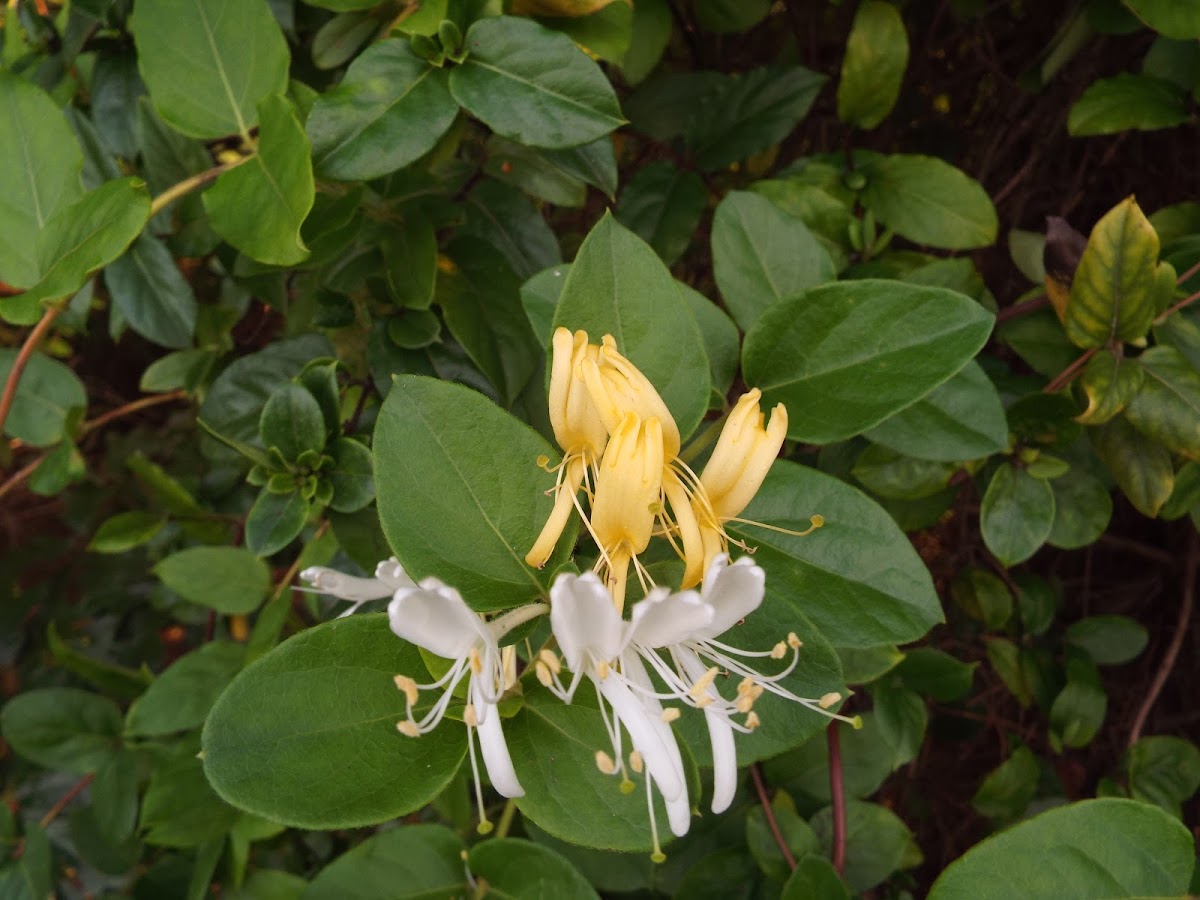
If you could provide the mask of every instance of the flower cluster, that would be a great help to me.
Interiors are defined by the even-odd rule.
[[[654,790],[662,795],[673,834],[686,834],[692,815],[682,758],[672,726],[684,706],[703,711],[715,763],[712,811],[719,813],[732,803],[737,781],[735,733],[749,733],[762,723],[754,704],[767,692],[853,724],[858,721],[828,711],[843,698],[835,692],[815,699],[798,696],[783,684],[800,659],[801,641],[791,632],[769,648],[748,652],[719,638],[756,610],[764,598],[765,574],[748,556],[731,563],[729,544],[745,547],[725,532],[759,490],[788,430],[786,409],[778,404],[765,425],[757,388],[745,393],[730,413],[702,474],[698,475],[680,458],[680,433],[666,405],[644,374],[619,352],[611,335],[595,346],[584,332],[559,328],[554,335],[549,399],[551,424],[564,456],[554,468],[545,457],[537,463],[556,475],[553,510],[525,560],[533,567],[545,566],[574,512],[599,551],[594,572],[558,575],[550,589],[550,604],[533,603],[488,620],[471,611],[458,592],[432,577],[415,584],[394,559],[380,564],[374,579],[353,578],[321,567],[300,574],[318,589],[356,604],[389,596],[390,628],[399,636],[453,662],[442,677],[426,685],[401,674],[394,681],[406,700],[406,716],[397,726],[402,734],[415,738],[433,729],[447,714],[460,683],[467,678],[463,711],[483,830],[489,829],[480,791],[475,736],[491,783],[502,796],[516,798],[524,793],[504,739],[498,703],[518,678],[515,647],[500,645],[512,628],[548,612],[557,650],[544,646],[525,666],[548,691],[569,704],[585,678],[594,689],[609,743],[595,752],[595,764],[603,774],[620,775],[622,790],[634,789],[629,773],[644,774],[656,860],[661,857],[655,820]],[[656,585],[638,558],[655,536],[664,537],[684,561],[684,574],[678,592]],[[629,567],[634,569],[644,596],[624,615]],[[441,691],[437,700],[417,714],[423,691]],[[763,674],[751,663],[767,659],[779,662],[772,674]],[[736,675],[736,689],[727,695],[718,688]]]

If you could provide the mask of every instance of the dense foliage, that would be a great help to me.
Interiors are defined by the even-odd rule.
[[[385,900],[421,896],[1093,898],[1181,896],[1194,887],[1197,788],[1192,620],[1200,558],[1200,224],[1194,102],[1200,98],[1200,4],[1170,0],[1089,0],[1068,11],[960,0],[931,4],[859,0],[9,0],[0,49],[0,513],[5,551],[0,567],[1,896]]]

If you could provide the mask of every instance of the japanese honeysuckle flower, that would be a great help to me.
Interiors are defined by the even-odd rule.
[[[597,355],[583,360],[580,365],[583,379],[597,411],[610,435],[615,431],[627,413],[633,412],[641,419],[657,418],[661,424],[664,447],[664,459],[668,461],[678,456],[681,443],[678,428],[668,408],[650,381],[636,366],[618,352],[614,338],[610,335],[604,335]]]
[[[551,621],[553,633],[572,676],[567,686],[560,681],[561,665],[556,654],[543,650],[534,666],[539,680],[561,699],[570,704],[584,675],[593,683],[612,751],[597,750],[596,765],[606,774],[625,773],[622,728],[628,732],[633,746],[629,765],[636,773],[645,770],[655,858],[661,858],[654,816],[652,785],[657,785],[666,803],[671,830],[678,836],[686,833],[690,824],[690,810],[682,759],[673,733],[654,694],[649,677],[636,656],[624,656],[630,637],[630,627],[615,609],[611,595],[595,573],[580,575],[560,574],[551,588]],[[656,619],[647,626],[651,628],[666,624]]]
[[[344,600],[352,601],[352,605],[340,614],[338,618],[350,615],[365,603],[393,596],[398,589],[416,586],[395,558],[380,562],[377,566],[374,578],[352,576],[324,566],[309,567],[298,573],[301,579],[310,583],[315,590]]]
[[[564,457],[556,468],[555,504],[550,516],[526,558],[527,564],[540,568],[546,564],[569,518],[572,508],[579,508],[577,495],[589,472],[594,472],[606,445],[608,433],[582,379],[581,364],[586,360],[595,360],[601,348],[590,344],[585,331],[572,332],[561,327],[555,330],[552,343],[553,352],[549,396],[549,415],[556,439],[564,452]],[[545,466],[549,461],[538,460]]]
[[[481,755],[494,788],[503,796],[511,798],[524,795],[504,738],[497,704],[516,679],[515,647],[499,648],[499,641],[513,628],[548,611],[545,604],[537,603],[520,607],[489,621],[470,609],[457,591],[435,578],[426,578],[418,584],[398,589],[388,607],[390,628],[400,637],[436,655],[454,661],[445,675],[429,684],[418,684],[411,676],[396,674],[395,685],[406,697],[406,718],[396,725],[401,734],[414,738],[433,730],[445,716],[459,682],[468,677],[467,700],[462,716],[468,730],[468,745],[480,815],[480,832],[491,831],[484,808],[473,736],[478,732]],[[414,714],[421,690],[442,690],[441,697],[418,719]]]

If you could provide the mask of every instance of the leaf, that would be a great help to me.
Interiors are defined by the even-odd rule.
[[[931,647],[921,647],[905,651],[905,655],[895,670],[907,686],[921,694],[929,696],[940,702],[946,703],[961,699],[970,693],[973,683],[973,674],[979,663],[965,663],[949,654]]]
[[[877,0],[869,0],[858,7],[847,43],[837,94],[837,116],[842,121],[862,129],[873,129],[885,118],[895,105],[908,61],[909,45],[903,20],[893,4]]]
[[[376,35],[380,27],[378,22],[368,11],[347,13],[335,16],[324,23],[314,35],[312,43],[312,59],[315,67],[324,70],[337,69],[354,57],[356,53]]]
[[[1083,648],[1097,665],[1120,665],[1135,659],[1145,648],[1148,642],[1148,634],[1145,627],[1129,617],[1117,615],[1099,615],[1082,618],[1068,626],[1065,637],[1068,644]]]
[[[134,670],[96,659],[70,647],[58,634],[55,624],[51,622],[47,627],[46,634],[47,646],[54,659],[65,671],[75,674],[99,688],[109,696],[121,700],[130,699],[139,695],[145,690],[152,678],[146,671]]]
[[[245,527],[246,546],[255,556],[264,557],[272,555],[290,544],[301,533],[311,511],[310,504],[299,493],[275,494],[263,489],[247,515]]]
[[[962,570],[956,577],[951,586],[953,599],[968,615],[980,622],[989,630],[997,631],[1003,629],[1011,619],[1013,607],[1012,593],[1004,580],[989,571],[973,567]]]
[[[703,30],[718,33],[729,33],[742,32],[751,28],[766,17],[770,8],[770,0],[697,0],[695,6],[698,23]]]
[[[447,252],[454,265],[453,270],[439,275],[436,300],[442,311],[447,326],[477,366],[494,386],[506,407],[510,408],[535,371],[539,348],[520,301],[520,285],[502,254],[478,238],[466,237],[454,240]]]
[[[417,649],[394,636],[384,614],[363,614],[318,625],[293,637],[243,670],[217,701],[206,722],[202,740],[205,771],[217,793],[239,808],[290,826],[313,829],[349,828],[379,823],[419,809],[439,794],[459,767],[466,752],[465,733],[450,723],[416,740],[399,735],[394,724],[405,716],[405,699],[392,680],[400,672],[424,681],[424,667]]]
[[[687,250],[707,203],[707,191],[701,177],[693,171],[681,169],[666,161],[652,162],[637,170],[625,185],[614,213],[618,221],[652,246],[667,266],[673,265]]]
[[[110,757],[99,768],[91,785],[91,793],[95,823],[102,834],[111,841],[123,841],[131,835],[135,826],[138,809],[138,776],[136,755],[123,749]]]
[[[139,819],[139,828],[145,832],[144,840],[149,844],[173,847],[195,847],[219,840],[223,841],[238,817],[237,811],[217,796],[206,777],[200,759],[195,755],[193,746],[190,751],[185,747],[176,757],[163,760],[156,766],[146,790]]]
[[[86,548],[91,552],[110,554],[121,554],[146,543],[159,533],[166,523],[166,517],[150,510],[133,510],[109,517],[97,529]]]
[[[0,730],[5,740],[17,754],[47,768],[77,773],[93,772],[116,751],[120,743],[121,715],[117,706],[111,699],[78,689],[54,687],[26,691],[9,700],[0,711]]]
[[[155,574],[171,589],[187,600],[225,614],[249,614],[258,608],[271,585],[270,572],[266,564],[245,549],[233,547],[202,546],[181,550],[161,560],[154,568]]]
[[[183,656],[171,664],[130,707],[126,719],[126,732],[133,735],[156,737],[196,728],[202,725],[213,704],[243,664],[247,652],[242,645],[226,641],[212,641]]]
[[[1047,541],[1050,545],[1063,549],[1077,549],[1088,545],[1099,539],[1107,528],[1112,515],[1113,506],[1109,488],[1095,477],[1076,466],[1062,476],[1051,480],[1049,484],[1054,495],[1054,521]]]
[[[1035,478],[1013,464],[1001,464],[993,475],[983,498],[980,513],[980,528],[985,544],[1002,564],[1011,566],[1028,559],[1048,538],[1054,521],[1055,507],[1054,493],[1046,481]]]
[[[920,751],[928,723],[928,712],[925,701],[913,691],[887,682],[882,682],[872,689],[873,709],[883,740],[884,746],[888,749],[892,768],[897,768],[915,759]]]
[[[115,305],[134,331],[164,347],[183,348],[191,345],[197,317],[197,304],[190,285],[183,276],[165,245],[151,235],[143,233],[135,240],[126,253],[109,264],[105,271],[105,281]]]
[[[1147,25],[1167,37],[1180,40],[1200,38],[1200,11],[1193,3],[1174,0],[1122,0],[1125,6]]]
[[[1089,745],[1098,733],[1104,721],[1107,708],[1107,697],[1100,684],[1079,680],[1070,680],[1054,700],[1049,713],[1050,725],[1049,741],[1055,752],[1061,753],[1063,747],[1079,748]]]
[[[1125,72],[1112,77],[1099,79],[1092,83],[1070,109],[1067,124],[1068,132],[1072,137],[1109,134],[1130,130],[1153,131],[1180,125],[1189,120],[1187,93],[1170,81],[1150,75]]]
[[[564,558],[570,542],[562,541],[561,551],[544,570],[533,569],[523,561],[551,510],[552,499],[545,494],[554,481],[536,465],[537,457],[554,453],[543,438],[479,394],[461,386],[419,376],[398,376],[379,413],[374,438],[375,478],[381,524],[399,561],[415,580],[432,574],[457,589],[472,608],[483,610],[509,607],[544,593],[558,561]]]
[[[592,342],[598,343],[603,335],[612,334],[620,351],[638,367],[657,389],[676,420],[681,437],[690,435],[708,407],[708,364],[700,331],[668,270],[648,245],[606,213],[586,237],[568,274],[554,317],[554,325],[587,332]]]
[[[1144,515],[1155,517],[1170,497],[1174,487],[1174,470],[1169,451],[1160,444],[1146,437],[1122,417],[1087,431],[1097,454],[1106,465],[1129,500]]]
[[[743,75],[727,76],[720,81],[717,95],[709,101],[687,111],[691,120],[685,139],[693,152],[696,165],[702,170],[721,169],[781,142],[807,114],[827,79],[822,75],[801,66],[776,66],[753,69]],[[710,73],[687,73],[706,76]]]
[[[1137,359],[1146,374],[1141,389],[1130,399],[1126,412],[1127,419],[1143,434],[1163,444],[1170,449],[1194,458],[1200,458],[1200,374],[1174,347],[1158,346],[1148,350]]]
[[[280,266],[294,265],[304,260],[310,253],[300,235],[300,228],[313,205],[315,193],[308,143],[303,127],[288,101],[279,95],[270,95],[261,101],[257,110],[261,121],[258,151],[244,162],[222,174],[214,185],[203,194],[204,205],[214,231],[239,250],[257,261]]]
[[[287,85],[289,52],[282,34],[265,0],[166,0],[139,6],[128,21],[137,47],[139,68],[159,116],[174,128],[191,137],[207,139],[236,134],[247,138],[260,113],[257,105],[269,95],[284,93]]]
[[[1135,799],[1155,804],[1177,818],[1181,814],[1180,805],[1190,799],[1200,787],[1200,752],[1192,742],[1174,736],[1155,736],[1140,739],[1129,748],[1125,761],[1131,793]]]
[[[457,232],[459,236],[473,236],[486,240],[502,252],[518,277],[526,279],[547,268],[562,262],[562,257],[556,236],[531,201],[518,190],[493,179],[484,179],[471,190],[467,197],[467,223]]]
[[[371,45],[353,62],[337,86],[319,96],[307,120],[307,134],[312,143],[313,164],[320,176],[348,181],[363,180],[384,176],[413,162],[430,151],[454,121],[458,108],[450,93],[447,73],[414,55],[407,40],[394,38]]]
[[[333,496],[328,506],[336,512],[351,513],[359,510],[368,505],[375,497],[373,470],[373,458],[369,449],[354,439],[342,437],[335,440],[329,448],[336,465],[328,478],[333,487]]]
[[[911,832],[901,819],[888,809],[877,804],[851,801],[846,804],[846,838],[845,881],[856,891],[866,891],[882,882],[897,869],[904,867],[905,860],[914,855],[919,862],[920,854]],[[810,823],[822,841],[824,854],[830,855],[832,848],[832,807],[825,807],[812,818]]]
[[[1013,820],[1021,816],[1036,795],[1041,772],[1037,759],[1029,748],[1021,745],[1001,765],[988,774],[972,798],[971,805],[979,814],[989,818],[1005,821]]]
[[[588,143],[624,124],[618,103],[606,76],[569,38],[526,19],[501,16],[477,20],[466,33],[466,60],[450,72],[449,85],[455,101],[497,133],[532,147],[564,148]]]
[[[818,838],[806,821],[798,815],[791,797],[781,792],[777,792],[771,804],[774,825],[768,824],[765,807],[761,806],[752,808],[746,818],[746,844],[762,872],[774,881],[786,881],[790,874],[790,869],[773,832],[776,828],[793,857],[797,859],[817,850]]]
[[[921,460],[906,456],[881,445],[869,445],[860,455],[851,471],[854,477],[876,495],[890,499],[916,500],[931,496],[945,488],[958,467],[953,464]]]
[[[84,387],[78,376],[64,364],[37,352],[30,356],[17,387],[9,414],[4,424],[4,434],[35,447],[49,447],[62,440],[69,424],[75,421],[75,415],[86,408],[87,398]],[[8,383],[9,375],[19,352],[16,348],[0,348],[0,382]]]
[[[1131,341],[1146,336],[1156,312],[1151,291],[1159,252],[1159,242],[1155,231],[1131,196],[1105,214],[1095,225],[1073,279],[1064,324],[1067,336],[1077,346],[1085,348],[1102,346],[1112,340]]]
[[[111,181],[88,193],[71,205],[60,208],[38,235],[38,262],[41,275],[37,283],[25,293],[17,297],[0,301],[0,310],[9,320],[19,324],[29,324],[41,317],[41,304],[52,304],[69,298],[81,289],[89,277],[121,254],[144,228],[149,214],[150,201],[143,182],[135,177]]]
[[[390,230],[384,237],[381,247],[387,269],[388,286],[393,297],[403,307],[416,310],[427,310],[432,303],[437,275],[438,244],[433,224],[428,218],[418,215],[405,216],[403,227]]]
[[[732,385],[740,360],[740,335],[734,323],[724,311],[705,296],[682,282],[677,282],[677,286],[683,295],[701,333],[709,363],[713,391],[721,396],[721,400]]]
[[[783,889],[781,900],[807,900],[818,897],[824,900],[850,900],[851,896],[848,888],[830,861],[822,856],[810,853],[797,860],[796,869],[792,871]]]
[[[333,860],[318,873],[304,894],[304,900],[344,900],[349,897],[359,900],[402,900],[461,895],[467,891],[463,859],[464,849],[461,839],[444,826],[428,824],[407,824],[402,827],[374,834]],[[479,846],[491,846],[496,840],[488,840]]]
[[[1108,421],[1124,410],[1129,401],[1141,388],[1145,374],[1138,360],[1115,356],[1111,351],[1104,349],[1094,355],[1088,363],[1079,380],[1079,385],[1087,400],[1087,407],[1075,420],[1085,424],[1098,425]]]
[[[83,160],[79,145],[61,110],[44,91],[10,71],[0,69],[0,280],[13,287],[24,288],[33,285],[41,275],[38,261],[37,236],[56,211],[76,200],[83,192],[80,176]]]
[[[976,459],[1000,452],[1007,447],[1008,427],[998,392],[979,364],[972,360],[947,381],[913,404],[886,419],[865,433],[870,440],[919,459],[950,462]]]
[[[300,456],[309,451],[317,453],[324,449],[326,438],[326,425],[322,409],[311,392],[299,384],[289,383],[275,390],[264,405],[259,424],[260,439],[265,447],[278,449],[284,460],[295,463]]]
[[[825,444],[858,434],[920,399],[960,370],[980,349],[990,333],[993,317],[972,300],[948,290],[877,280],[864,280],[826,285],[776,303],[763,313],[747,334],[743,347],[743,366],[746,383],[762,388],[766,405],[784,401],[789,411],[789,438]]]
[[[585,877],[581,874],[563,857],[549,848],[529,841],[515,838],[495,838],[478,843],[473,847],[466,862],[474,875],[487,883],[489,890],[502,897],[525,898],[559,897],[585,900],[599,896]]]
[[[998,225],[995,208],[981,185],[956,168],[937,158],[917,155],[892,154],[873,158],[861,169],[868,181],[861,195],[862,203],[883,223],[900,235],[916,243],[947,249],[970,249],[988,246],[996,241]]]
[[[712,227],[712,250],[714,275],[728,310],[743,331],[748,331],[762,313],[775,302],[836,279],[836,270],[830,257],[801,220],[786,213],[766,198],[754,193],[733,191],[726,195],[717,208]]]
[[[796,537],[747,525],[729,525],[729,530],[758,550],[754,560],[766,570],[768,595],[798,596],[800,609],[829,641],[839,647],[867,647],[916,640],[942,619],[942,611],[927,569],[887,513],[855,489],[831,477],[799,465],[776,462],[754,500],[743,514],[744,518],[787,529],[805,530],[813,513],[824,516],[824,526],[806,537]]]
[[[135,54],[129,52],[118,54],[102,54],[97,58],[92,77],[91,112],[96,128],[112,151],[128,160],[136,159],[138,151],[136,120],[139,97],[145,94],[145,88],[138,74]]]

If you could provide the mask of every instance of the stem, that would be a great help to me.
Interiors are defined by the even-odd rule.
[[[1003,322],[1035,312],[1046,307],[1049,302],[1047,297],[1042,295],[1022,303],[1018,303],[998,311],[996,318],[997,323]]]
[[[767,791],[757,764],[751,764],[750,770],[757,794],[761,803],[767,823],[776,842],[786,862],[791,870],[795,870],[797,863],[789,847],[778,826]]]
[[[839,875],[844,875],[847,837],[846,808],[840,749],[839,723],[832,720],[827,731],[828,752],[830,776],[833,833],[832,838],[832,864]]]
[[[131,414],[158,405],[186,398],[188,393],[184,390],[180,389],[172,392],[141,398],[105,413],[93,420],[84,423],[80,430],[80,436],[87,434],[96,429],[106,426],[112,422]]]
[[[494,832],[494,838],[500,839],[506,837],[511,827],[515,815],[516,809],[515,801],[508,798],[503,809]]]
[[[78,782],[51,807],[39,822],[39,826],[44,829],[55,819],[76,796],[92,782],[95,773],[87,773]]]
[[[25,481],[37,468],[44,457],[40,455],[31,462],[15,473],[0,485],[0,499],[1,499]]]
[[[725,415],[711,422],[695,437],[690,441],[688,445],[679,455],[679,459],[686,464],[689,465],[709,446],[715,442],[726,422]]]
[[[253,158],[253,155],[243,157],[228,163],[224,163],[190,177],[168,188],[152,200],[150,211],[150,219],[169,204],[199,188],[205,187],[213,182],[223,173]]]
[[[19,382],[24,370],[37,347],[41,342],[57,317],[62,312],[63,306],[51,306],[46,308],[41,318],[27,336],[12,366],[0,398],[0,433],[2,433],[4,425],[15,399]]]
[[[1068,384],[1072,382],[1089,360],[1097,353],[1100,348],[1091,348],[1085,352],[1058,375],[1043,389],[1043,393],[1048,394],[1056,393]]]
[[[1154,319],[1154,324],[1160,324],[1166,320],[1169,316],[1200,299],[1200,290],[1174,304],[1166,309],[1158,316]]]
[[[1139,708],[1130,732],[1128,743],[1131,747],[1139,740],[1151,710],[1167,680],[1180,652],[1184,638],[1187,633],[1195,598],[1197,573],[1200,566],[1200,537],[1193,530],[1184,569],[1183,596],[1175,628],[1170,642],[1153,680]]]
[[[1200,271],[1200,260],[1183,273],[1177,277],[1177,284],[1181,285],[1182,284]]]

